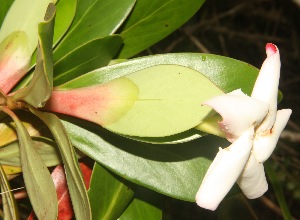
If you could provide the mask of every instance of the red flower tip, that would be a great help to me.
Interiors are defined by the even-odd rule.
[[[277,50],[277,46],[271,43],[267,43],[266,46],[266,52],[267,56],[270,56],[276,53],[278,49]]]

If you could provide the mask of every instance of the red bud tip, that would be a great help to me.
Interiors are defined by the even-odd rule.
[[[267,43],[266,46],[266,53],[268,57],[276,53],[278,49],[277,49],[276,45],[275,45],[271,43]]]

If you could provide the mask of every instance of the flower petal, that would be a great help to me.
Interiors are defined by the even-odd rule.
[[[266,180],[263,164],[258,162],[254,155],[252,153],[242,173],[237,182],[237,183],[247,198],[252,199],[253,199],[257,198],[261,196],[266,192],[268,188],[268,184]]]
[[[261,101],[250,97],[246,95],[239,89],[224,95],[218,96],[205,102],[204,105],[207,105],[211,107],[221,115],[224,121],[218,123],[219,125],[226,135],[226,137],[230,142],[234,142],[244,132],[252,126],[260,123],[265,117],[268,111],[268,105]]]
[[[280,75],[280,67],[281,65],[280,60],[280,56],[278,48],[274,44],[268,43],[266,46],[266,51],[267,57],[263,63],[256,81],[251,96],[252,97],[267,103],[269,104],[269,111],[267,116],[257,130],[257,133],[261,133],[267,130],[271,129],[275,121],[277,108],[277,101],[278,87]]]
[[[241,137],[236,140],[235,142],[225,149],[220,149],[213,162],[209,168],[196,195],[196,201],[199,206],[211,210],[215,210],[219,204],[229,191],[232,187],[241,173],[249,157],[252,146],[254,130],[252,126],[250,129],[243,133]]]
[[[286,125],[292,112],[291,109],[285,109],[277,111],[276,121],[271,131],[271,133],[263,134],[257,134],[254,140],[253,147],[253,152],[256,158],[259,162],[263,162],[267,160],[270,156],[274,150],[278,141],[280,135],[282,131]]]

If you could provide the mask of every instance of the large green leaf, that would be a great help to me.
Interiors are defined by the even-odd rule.
[[[129,186],[121,180],[121,178],[112,173],[97,163],[95,163],[93,170],[90,186],[88,193],[93,217],[94,220],[113,219],[118,219],[130,202],[133,196],[133,192]]]
[[[16,125],[18,137],[20,144],[20,152],[23,174],[24,180],[28,195],[36,215],[40,219],[56,219],[58,210],[57,203],[58,205],[55,188],[50,174],[43,160],[35,148],[32,140],[26,129],[16,115],[12,111],[5,107],[1,109],[10,116],[14,121]]]
[[[119,77],[124,76],[143,69],[158,65],[173,64],[183,66],[197,71],[205,76],[225,93],[230,92],[236,89],[241,88],[246,94],[251,94],[252,89],[259,71],[258,69],[244,62],[230,58],[212,54],[184,53],[180,53],[176,54],[172,54],[156,55],[138,58],[117,64],[101,68],[93,71],[75,79],[60,86],[59,89],[68,89],[84,87],[106,82]]]
[[[77,219],[91,220],[91,213],[90,206],[87,194],[77,159],[74,149],[69,139],[65,129],[56,115],[49,113],[39,111],[33,108],[30,108],[30,111],[40,118],[49,128],[57,144],[63,161],[66,174],[67,181],[70,194],[75,215]]]
[[[65,54],[70,52],[84,44],[92,40],[103,37],[113,34],[116,30],[123,22],[126,18],[134,5],[135,0],[121,0],[123,1],[115,0],[78,0],[76,14],[73,22],[67,34],[60,43],[55,50],[54,55],[57,59],[62,58]]]
[[[161,195],[152,191],[142,187],[138,187],[135,191],[134,198],[133,200],[127,208],[119,219],[120,220],[145,219],[150,220],[155,220],[162,219],[161,200]]]
[[[128,58],[138,53],[164,38],[182,25],[195,14],[205,1],[203,0],[188,0],[190,1],[182,0],[138,0],[133,11],[127,20],[121,32],[121,34],[124,39],[124,46],[118,57],[121,58]]]
[[[45,21],[40,23],[38,27],[39,38],[39,42],[37,52],[37,62],[34,74],[28,86],[21,90],[19,90],[13,95],[13,99],[17,100],[22,100],[35,107],[42,107],[49,98],[51,94],[52,89],[53,77],[53,62],[52,51],[53,31],[54,27],[55,5],[50,3],[45,16]]]
[[[197,71],[177,65],[157,65],[133,73],[125,76],[125,78],[129,79],[138,86],[139,91],[138,98],[135,102],[133,107],[124,115],[118,120],[112,123],[102,125],[106,128],[114,132],[127,135],[146,137],[162,137],[180,133],[188,130],[200,124],[210,112],[210,108],[201,105],[201,103],[215,96],[223,94],[223,92],[208,79]]]
[[[17,206],[13,192],[12,192],[8,181],[5,173],[3,169],[1,163],[0,166],[0,181],[2,198],[3,210],[3,216],[4,216],[3,220],[15,220],[19,219],[19,215]]]
[[[257,69],[243,62],[221,56],[204,54],[170,54],[168,55],[159,55],[135,59],[99,69],[84,75],[60,86],[59,89],[65,90],[90,86],[110,81],[119,77],[123,77],[132,81],[139,89],[139,96],[134,105],[127,113],[111,124],[99,124],[115,132],[127,135],[158,137],[170,135],[185,131],[201,123],[208,115],[209,109],[201,106],[202,102],[214,96],[240,88],[246,93],[250,93],[258,72]],[[187,134],[186,136],[176,137],[171,142],[190,140],[194,135]],[[148,140],[144,141],[163,142],[168,140]]]
[[[64,118],[63,123],[73,144],[81,151],[101,164],[105,166],[122,177],[136,183],[150,188],[158,192],[177,198],[190,201],[195,201],[195,195],[206,172],[210,164],[212,159],[218,151],[218,147],[228,146],[228,142],[224,139],[207,136],[187,143],[174,145],[156,145],[133,141],[111,133],[101,128],[97,125],[73,118],[67,118],[73,122],[71,123]]]
[[[55,61],[54,70],[55,75],[54,80],[54,84],[58,85],[75,78],[83,74],[106,65],[108,64],[118,51],[122,44],[122,37],[116,35],[95,39],[91,41],[85,43],[76,48],[69,53],[62,57],[58,61],[57,57],[54,57]]]

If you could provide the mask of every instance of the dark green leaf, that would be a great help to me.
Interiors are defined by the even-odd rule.
[[[210,164],[212,159],[218,151],[218,147],[223,147],[228,145],[227,141],[223,139],[209,136],[182,144],[172,145],[156,145],[138,142],[126,139],[102,129],[98,125],[72,118],[69,118],[72,122],[69,122],[63,119],[63,123],[66,128],[72,142],[78,149],[105,166],[122,177],[136,183],[147,187],[161,193],[177,198],[190,201],[195,201],[195,195],[206,172]]]
[[[40,118],[48,127],[52,133],[57,144],[64,164],[68,186],[76,218],[78,219],[91,220],[91,213],[90,206],[87,194],[77,159],[75,153],[74,149],[69,139],[66,131],[64,127],[56,115],[49,113],[39,111],[31,107],[30,111]]]
[[[161,195],[152,191],[142,187],[138,187],[135,191],[134,194],[134,198],[133,200],[119,219],[120,220],[145,219],[150,220],[155,220],[162,219],[161,200]]]
[[[53,70],[52,47],[53,31],[54,25],[55,5],[50,3],[45,16],[45,22],[39,23],[38,29],[39,37],[39,41],[37,53],[37,62],[35,71],[33,77],[28,86],[23,89],[18,91],[14,94],[13,99],[18,100],[22,100],[35,107],[42,107],[49,98],[51,94],[52,89],[53,75]]]
[[[124,27],[121,32],[121,34],[124,39],[124,46],[118,58],[128,58],[144,50],[165,37],[180,27],[197,12],[204,2],[204,0],[188,0],[190,1],[182,0],[138,0],[132,12],[126,22]]]
[[[93,217],[94,220],[111,219],[118,219],[130,202],[133,196],[133,192],[127,184],[119,177],[109,171],[97,163],[95,163],[93,170],[90,186],[88,193]]]
[[[57,206],[58,202],[57,200],[55,187],[50,174],[43,160],[35,148],[32,140],[26,129],[22,123],[12,111],[5,107],[3,107],[3,111],[9,115],[13,119],[16,124],[17,131],[18,137],[20,144],[20,153],[24,180],[28,195],[36,215],[40,219],[56,219],[58,210]]]
[[[90,41],[113,34],[116,30],[123,22],[130,12],[133,6],[134,6],[135,0],[121,0],[123,1],[115,0],[78,0],[76,14],[73,22],[67,34],[60,43],[55,50],[54,54],[55,60],[59,60],[64,56],[82,45]]]
[[[83,44],[73,50],[60,59],[55,61],[54,70],[55,75],[54,82],[55,85],[58,85],[75,78],[83,74],[106,65],[108,64],[113,57],[118,51],[121,46],[122,42],[122,38],[117,35],[113,35],[115,36],[110,36],[93,40],[89,42]]]
[[[1,192],[2,196],[3,212],[3,216],[4,216],[3,220],[15,220],[19,219],[19,215],[17,206],[14,195],[11,190],[10,186],[5,173],[3,169],[1,163],[0,165],[0,174]]]

